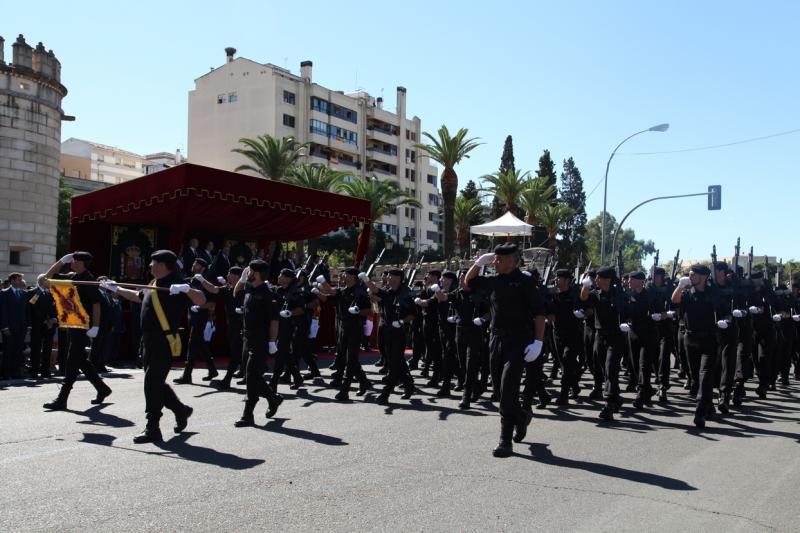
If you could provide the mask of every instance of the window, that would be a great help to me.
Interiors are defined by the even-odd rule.
[[[440,221],[440,215],[436,212],[429,212],[429,221],[433,222],[438,224]]]
[[[311,97],[311,109],[327,114],[329,114],[329,103],[325,100],[321,99],[317,97]]]
[[[405,216],[408,218],[414,218],[416,214],[415,212],[415,208],[410,208],[406,207],[405,210]]]
[[[310,124],[310,129],[311,133],[319,134],[325,136],[329,136],[329,125],[320,121],[315,119],[311,119]]]
[[[437,176],[435,175],[427,175],[427,182],[435,187],[437,186]]]
[[[415,228],[407,227],[405,229],[405,236],[410,236],[408,237],[416,238],[416,232]]]
[[[283,125],[294,128],[295,126],[295,117],[292,116],[287,114],[283,114]]]
[[[310,132],[329,137],[335,137],[337,140],[346,144],[357,144],[357,133],[349,130],[331,125],[315,119],[311,119],[310,124]]]
[[[439,233],[435,231],[427,231],[427,239],[436,243],[439,243]]]
[[[226,102],[227,98],[228,97],[224,94],[219,94],[217,97],[217,104],[223,104]]]
[[[289,91],[284,90],[283,95],[283,101],[288,104],[295,105],[295,94]]]
[[[228,94],[228,99],[229,103],[234,103],[238,101],[238,97],[236,92],[233,92]]]
[[[406,149],[406,162],[408,163],[412,163],[416,162],[416,151],[408,149]]]
[[[428,200],[430,205],[439,206],[439,197],[437,194],[429,193],[428,198]]]
[[[16,250],[11,250],[9,253],[9,264],[12,265],[21,265],[21,255],[20,251]]]
[[[412,131],[408,130],[406,130],[406,136],[407,140],[416,141],[416,133]]]
[[[416,174],[414,170],[406,168],[405,171],[405,177],[413,182],[415,181]]]

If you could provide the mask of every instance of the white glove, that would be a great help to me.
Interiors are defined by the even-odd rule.
[[[174,295],[181,293],[188,293],[191,288],[189,284],[172,284],[169,289],[169,294]]]
[[[350,314],[356,315],[360,313],[360,308],[357,306],[353,306],[347,309]]]
[[[241,315],[245,312],[244,311],[243,308],[239,307],[236,307],[235,309],[235,313]]]
[[[735,309],[732,313],[733,317],[737,318],[741,318],[745,316],[745,312],[743,310]]]
[[[318,275],[316,278],[316,282],[320,284],[324,284],[326,281],[324,276],[322,275]]]
[[[74,258],[73,259],[73,254],[69,253],[71,254],[67,254],[60,259],[59,262],[65,265],[67,264],[71,264],[73,262]]]
[[[96,337],[98,337],[97,336],[99,332],[99,328],[96,326],[92,326],[86,333],[87,337],[92,338],[92,339]]]
[[[441,287],[437,284],[433,284],[430,288],[432,292],[437,293],[441,291]]]
[[[624,333],[628,333],[631,331],[631,327],[630,324],[626,323],[622,323],[619,327],[620,331]]]
[[[661,313],[652,313],[651,316],[652,320],[656,321],[660,321],[662,317]]]
[[[748,309],[748,311],[752,314],[759,314],[761,313],[761,309],[758,307],[754,306],[750,306]]]
[[[593,282],[591,278],[589,277],[585,277],[581,282],[581,284],[583,287],[590,288],[593,286]]]
[[[531,344],[530,344],[525,348],[524,353],[524,361],[528,363],[534,362],[540,355],[542,350],[543,344],[542,340],[536,340]]]
[[[313,294],[320,294],[320,290],[318,288],[314,287],[315,288],[312,288],[310,292]]]
[[[782,318],[781,314],[776,314],[772,316],[773,321],[775,322],[779,322],[783,319]]]
[[[792,317],[793,321],[798,322],[800,322],[800,315],[799,315],[795,314],[797,315],[792,315]]]
[[[532,277],[532,273],[530,271],[524,270],[523,269],[522,274],[528,277]]]
[[[422,299],[418,297],[414,299],[414,303],[417,305],[421,305],[422,301]]]
[[[495,258],[495,253],[487,253],[482,255],[475,261],[475,265],[481,267],[485,266],[493,262]]]
[[[666,312],[667,317],[671,319],[675,317],[675,311],[674,311],[671,310]]]
[[[689,277],[685,276],[681,277],[678,284],[678,288],[684,289],[684,288],[688,287],[691,283],[691,281]]]
[[[456,317],[454,316],[448,316],[447,318],[447,322],[450,323],[456,323]]]
[[[204,341],[208,342],[210,341],[215,330],[215,328],[214,324],[210,321],[208,321],[204,329],[204,333],[203,335]]]
[[[401,328],[402,326],[402,322],[398,320],[396,320],[392,322],[392,327],[397,328]]]
[[[273,341],[269,341],[268,346],[268,351],[270,355],[275,354],[278,350],[277,346],[277,342]]]
[[[192,305],[190,308],[190,312],[195,313],[199,312],[200,308],[200,306],[198,305]]]
[[[217,278],[217,282],[220,284],[224,285],[226,282],[225,278],[221,276],[218,276]]]
[[[573,311],[573,315],[577,318],[580,319],[584,319],[586,315],[585,314],[584,310],[580,309],[577,309]]]
[[[369,282],[369,277],[367,273],[365,272],[360,272],[358,275],[358,279],[365,283]]]
[[[718,328],[723,329],[723,330],[728,328],[729,325],[727,320],[719,320],[717,323]]]
[[[287,309],[284,309],[280,311],[279,314],[282,318],[287,318],[291,317],[291,311]]]
[[[472,322],[476,326],[483,326],[484,322],[483,318],[479,317],[475,317]]]
[[[201,282],[205,279],[203,275],[201,274],[196,274],[193,276],[193,280],[200,282]]]
[[[117,292],[119,288],[116,282],[109,280],[105,281],[100,282],[100,287],[110,292],[115,293]]]

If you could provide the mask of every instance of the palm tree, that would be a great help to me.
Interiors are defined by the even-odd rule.
[[[357,177],[351,181],[342,183],[340,191],[351,196],[369,201],[371,207],[369,225],[370,229],[377,219],[403,205],[418,208],[422,207],[418,200],[402,189],[397,181],[389,179],[380,180],[373,175],[365,178]],[[370,237],[370,249],[374,247],[375,243],[374,231]]]
[[[240,138],[238,143],[243,144],[246,148],[235,148],[231,151],[245,156],[253,164],[244,164],[235,168],[234,173],[246,170],[255,172],[268,179],[282,181],[298,163],[301,157],[305,155],[306,144],[300,144],[292,137],[278,139],[268,134],[264,134],[255,139],[247,138]]]
[[[561,204],[547,204],[541,208],[540,218],[542,223],[546,228],[548,235],[548,247],[554,250],[557,244],[556,234],[565,222],[574,215],[575,211],[573,209]]]
[[[538,177],[529,181],[526,189],[522,194],[520,200],[520,207],[525,210],[527,224],[538,225],[541,212],[545,206],[551,205],[556,193],[556,189],[553,185],[548,185],[545,177]]]
[[[515,215],[520,215],[520,202],[523,194],[528,188],[531,180],[529,171],[523,172],[520,170],[509,170],[506,172],[498,172],[494,174],[483,176],[482,181],[490,185],[481,188],[481,191],[491,193],[504,205],[505,209]]]
[[[461,253],[466,253],[469,245],[470,228],[471,222],[482,213],[483,207],[477,198],[468,198],[458,197],[455,202],[454,209],[454,222],[456,230],[458,246]]]
[[[477,138],[466,138],[469,129],[462,128],[452,137],[447,127],[443,125],[437,132],[438,138],[427,132],[422,133],[432,142],[428,144],[415,144],[414,147],[427,154],[430,158],[444,167],[441,176],[441,189],[443,200],[444,222],[444,257],[451,258],[454,246],[455,237],[454,216],[455,199],[458,189],[458,178],[454,169],[463,159],[468,158],[471,151],[481,144],[477,142]]]
[[[316,190],[336,193],[340,191],[341,187],[349,173],[335,171],[324,165],[316,163],[311,163],[292,168],[283,180],[285,183]]]

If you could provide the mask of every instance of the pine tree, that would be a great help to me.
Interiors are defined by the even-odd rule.
[[[586,196],[583,187],[583,182],[581,174],[572,157],[563,161],[563,171],[561,175],[561,186],[559,192],[560,202],[574,211],[573,216],[563,225],[563,239],[560,246],[560,253],[567,265],[574,266],[583,254],[584,264],[588,262],[586,258],[587,254],[587,248],[585,240],[587,218],[585,210]]]
[[[460,192],[460,197],[466,200],[475,199],[480,201],[478,188],[476,184],[473,180],[469,180],[465,186]],[[483,209],[481,212],[470,218],[470,225],[478,225],[484,223]]]
[[[513,140],[511,135],[508,135],[505,141],[499,169],[499,173],[505,173],[509,171],[516,171],[513,150]],[[505,208],[502,202],[500,202],[496,197],[492,200],[491,209],[491,215],[492,219],[500,218],[505,212]]]
[[[555,188],[557,185],[557,176],[555,170],[555,165],[551,158],[549,150],[545,149],[542,156],[539,159],[539,168],[536,172],[536,177],[543,177],[547,180],[546,184]],[[553,198],[553,203],[555,203],[557,199]]]

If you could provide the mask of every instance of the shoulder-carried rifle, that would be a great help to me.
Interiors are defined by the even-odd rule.
[[[365,272],[369,276],[371,275],[377,265],[381,260],[386,250],[385,246],[377,256],[371,265],[369,266]]]
[[[658,267],[660,252],[658,249],[655,251],[653,265],[650,272],[650,277],[651,281],[653,279],[655,274],[655,269]]]
[[[309,274],[308,279],[309,283],[314,282],[317,276],[317,274],[320,270],[322,265],[327,262],[330,253],[326,251],[320,259],[314,266],[312,270]]]
[[[424,254],[421,254],[418,261],[413,267],[411,271],[408,276],[407,283],[407,287],[412,290],[417,274],[424,260]]]
[[[678,272],[679,266],[680,249],[678,249],[674,258],[670,275],[670,279],[673,284],[676,280],[676,277]]]
[[[753,259],[753,247],[751,246],[748,256],[747,272],[747,276],[749,279],[752,273]]]
[[[709,277],[710,284],[715,286],[716,282],[715,275],[715,271],[717,260],[716,245],[712,245],[711,260],[711,273]]]

